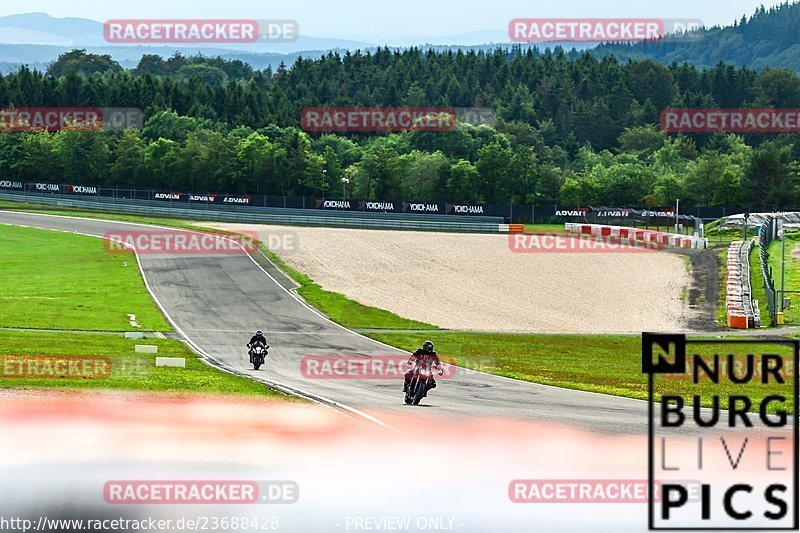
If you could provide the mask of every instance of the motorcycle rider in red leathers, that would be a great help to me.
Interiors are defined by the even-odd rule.
[[[415,351],[408,360],[407,364],[412,365],[412,369],[407,372],[404,377],[404,387],[403,392],[407,392],[412,378],[414,369],[417,363],[428,363],[433,367],[437,368],[439,375],[443,375],[443,369],[438,355],[434,350],[434,344],[428,340],[423,343],[423,347]],[[435,379],[431,377],[428,390],[436,387]]]

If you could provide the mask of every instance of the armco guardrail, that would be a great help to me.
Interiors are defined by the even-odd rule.
[[[0,192],[46,194],[69,198],[80,198],[105,197],[113,200],[157,201],[163,206],[188,208],[217,207],[228,208],[232,207],[307,210],[319,210],[331,213],[356,212],[362,215],[373,214],[380,217],[386,214],[424,216],[436,216],[445,215],[452,221],[453,217],[475,218],[474,222],[487,221],[493,219],[499,222],[510,222],[512,206],[508,205],[420,201],[386,201],[358,198],[325,198],[301,196],[297,197],[245,193],[193,192],[170,190],[126,188],[56,182],[37,182],[0,179]]]
[[[223,204],[247,207],[322,210],[330,212],[353,211],[381,214],[385,213],[423,215],[432,214],[472,218],[495,217],[509,223],[559,223],[568,222],[601,224],[614,226],[652,228],[660,229],[672,226],[678,221],[703,236],[702,220],[714,220],[727,215],[745,212],[747,208],[723,207],[682,207],[677,218],[673,207],[616,206],[612,207],[582,206],[563,206],[548,203],[539,205],[506,203],[500,204],[421,200],[394,201],[333,197],[323,198],[311,196],[280,196],[240,191],[224,193],[205,191],[176,191],[172,189],[129,188],[124,186],[73,184],[61,182],[30,182],[5,174],[0,179],[0,192],[20,192],[53,193],[76,197],[102,196],[117,199],[158,200],[165,204],[192,204],[193,208],[200,204]]]
[[[691,249],[703,249],[707,247],[707,238],[690,236],[643,229],[597,224],[566,223],[565,227],[569,232],[600,237],[613,237],[635,241],[654,243],[660,245]]]
[[[501,223],[503,218],[483,217],[477,222],[476,217],[460,218],[437,215],[415,215],[366,213],[347,211],[339,212],[276,208],[259,208],[255,207],[241,208],[200,204],[196,207],[165,206],[163,202],[142,200],[123,200],[106,197],[77,198],[50,194],[41,194],[26,192],[0,192],[0,199],[33,203],[52,206],[100,210],[108,212],[156,215],[191,219],[235,222],[347,227],[358,228],[489,233],[507,233],[510,225]]]
[[[727,254],[726,314],[728,327],[742,329],[760,327],[760,315],[757,307],[753,305],[751,288],[749,255],[754,246],[754,240],[745,242],[735,241],[730,244]]]

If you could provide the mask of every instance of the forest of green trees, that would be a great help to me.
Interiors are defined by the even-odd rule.
[[[404,199],[499,203],[558,203],[562,205],[671,205],[677,197],[686,205],[783,207],[800,204],[797,157],[800,144],[797,134],[724,134],[666,135],[658,129],[660,110],[670,107],[800,107],[800,79],[792,70],[757,70],[721,64],[709,69],[643,60],[638,61],[511,48],[488,53],[378,50],[374,53],[330,54],[318,60],[299,59],[293,66],[257,72],[245,64],[216,58],[144,56],[136,70],[124,71],[108,57],[74,51],[61,57],[45,73],[24,69],[0,78],[0,107],[137,107],[145,111],[145,127],[118,132],[69,130],[20,132],[0,130],[0,178],[148,188],[312,196],[341,189],[340,177],[350,177],[349,196],[391,200]],[[313,133],[300,130],[301,109],[322,106],[349,107],[378,106],[481,107],[496,111],[495,126],[460,124],[453,132]]]
[[[751,17],[743,16],[730,26],[703,29],[688,39],[667,39],[660,41],[629,44],[605,44],[594,50],[597,56],[609,54],[622,58],[644,59],[649,58],[663,63],[684,62],[703,67],[710,67],[722,61],[738,66],[745,65],[751,68],[782,67],[800,71],[800,46],[797,41],[797,31],[800,26],[800,4],[795,1],[765,8],[762,4]]]

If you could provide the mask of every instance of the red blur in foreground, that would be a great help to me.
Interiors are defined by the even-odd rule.
[[[800,109],[794,108],[779,109],[759,108],[671,108],[661,111],[660,122],[662,130],[666,132],[702,133],[719,132],[742,133],[795,133],[800,131]]]
[[[284,531],[333,531],[352,517],[447,516],[467,526],[450,530],[528,532],[533,519],[542,531],[586,532],[588,519],[598,531],[639,533],[646,530],[646,506],[640,503],[629,511],[614,503],[594,503],[588,515],[585,508],[563,505],[520,506],[509,500],[508,488],[511,480],[538,479],[569,480],[641,480],[647,476],[646,407],[642,404],[642,428],[638,435],[614,435],[583,430],[550,420],[546,409],[532,408],[539,420],[486,419],[455,417],[444,409],[374,409],[369,413],[396,431],[306,403],[266,401],[249,397],[145,393],[12,390],[0,388],[0,421],[4,438],[0,440],[0,489],[16,497],[3,508],[7,515],[23,510],[35,518],[61,506],[72,509],[86,501],[79,510],[92,517],[104,509],[115,518],[121,511],[103,503],[104,487],[111,480],[222,480],[295,479],[302,484],[302,496],[296,505],[273,507],[268,516],[278,518]],[[195,512],[223,516],[263,516],[258,505],[208,506],[126,505],[124,515],[196,519]],[[696,439],[688,437],[677,444],[672,457],[696,458]],[[420,465],[426,490],[437,498],[420,498],[420,476],[408,472]],[[764,474],[744,462],[738,469],[754,473],[754,481]],[[408,436],[424,436],[424,442],[410,442]],[[720,447],[718,456],[725,464],[729,461]]]
[[[345,380],[368,379],[402,379],[407,371],[414,367],[406,364],[410,357],[406,355],[381,355],[363,356],[333,355],[312,355],[304,356],[301,360],[301,375],[306,379],[338,379]],[[442,364],[443,375],[439,377],[437,369],[432,369],[433,377],[446,379],[455,377],[458,368],[451,364]],[[441,358],[443,363],[446,363],[445,358]]]
[[[256,232],[243,232],[239,235],[222,235],[210,233],[187,231],[165,231],[123,231],[107,232],[104,236],[107,251],[111,253],[124,253],[134,248],[138,254],[187,254],[200,255],[205,254],[216,255],[220,254],[241,255],[257,251],[258,239]]]
[[[558,234],[521,233],[508,234],[508,247],[512,253],[553,253],[557,254],[568,253],[587,253],[591,254],[600,253],[648,253],[662,250],[663,246],[653,242],[645,242],[614,236],[601,236]]]
[[[452,131],[456,125],[456,112],[451,108],[306,108],[301,111],[301,128],[306,131],[327,132],[339,131],[344,132],[394,131],[414,130],[419,131]]]

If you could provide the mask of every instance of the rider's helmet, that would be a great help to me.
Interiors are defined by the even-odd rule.
[[[423,351],[430,353],[434,351],[434,345],[432,341],[428,340],[426,340],[423,344]]]
[[[262,336],[263,334],[261,330],[257,330],[256,333],[257,336]]]

